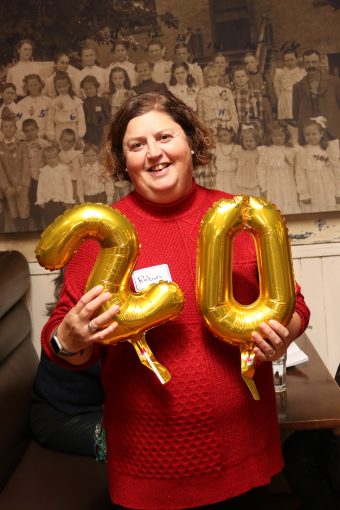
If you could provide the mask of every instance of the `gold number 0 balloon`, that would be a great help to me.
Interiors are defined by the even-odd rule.
[[[99,284],[103,285],[104,290],[112,293],[111,299],[98,310],[97,315],[108,309],[115,304],[120,305],[120,311],[115,318],[119,325],[111,336],[102,343],[107,344],[115,344],[122,340],[129,340],[133,345],[142,363],[153,371],[163,384],[169,381],[171,377],[166,368],[157,362],[145,339],[145,331],[178,316],[183,306],[184,300],[183,292],[176,283],[161,281],[138,293],[132,293],[129,287],[130,277],[138,257],[139,245],[137,234],[132,224],[117,210],[105,205],[85,203],[74,207],[58,217],[42,234],[41,239],[36,249],[36,256],[40,265],[50,270],[62,268],[72,256],[83,241],[89,238],[97,240],[100,245],[100,251],[86,285],[86,291]]]
[[[255,400],[259,397],[253,378],[255,367],[255,360],[251,338],[252,331],[258,330],[261,323],[270,319],[275,319],[284,324],[289,323],[295,308],[295,284],[288,235],[284,220],[275,206],[260,198],[244,196],[237,196],[232,199],[221,199],[210,208],[202,221],[198,244],[197,263],[197,298],[205,323],[214,335],[229,343],[240,346],[241,354],[241,373]],[[234,236],[243,229],[252,235],[255,243],[259,276],[259,298],[249,305],[242,305],[236,301],[233,295],[232,278],[232,245]]]

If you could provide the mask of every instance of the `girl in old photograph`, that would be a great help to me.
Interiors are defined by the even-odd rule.
[[[275,121],[272,125],[269,133],[270,145],[262,148],[260,155],[258,166],[258,173],[261,191],[261,195],[266,197],[269,201],[274,203],[280,210],[283,214],[293,214],[301,212],[298,202],[296,187],[295,168],[296,150],[292,145],[291,138],[286,121]]]
[[[261,135],[259,130],[253,125],[245,125],[241,127],[240,138],[240,150],[237,151],[237,169],[235,178],[234,189],[235,194],[242,195],[247,195],[260,196],[260,191],[257,169],[259,160],[260,150],[258,148],[261,142]]]
[[[170,83],[168,88],[173,95],[180,99],[195,112],[197,109],[197,96],[199,89],[195,80],[193,76],[190,72],[189,66],[186,62],[178,63],[175,62],[171,68],[171,74]]]
[[[19,115],[18,127],[20,128],[24,120],[32,118],[37,122],[39,129],[39,136],[45,136],[46,132],[47,119],[51,99],[43,94],[44,82],[38,74],[29,74],[23,79],[24,86],[24,90],[27,95],[18,102],[18,117]]]
[[[216,170],[216,189],[218,189],[230,193],[234,193],[234,187],[237,168],[237,153],[240,147],[239,145],[234,142],[235,137],[235,133],[233,129],[224,125],[217,126],[217,138],[216,147],[214,151],[214,162]]]
[[[78,139],[82,139],[86,132],[86,125],[84,112],[82,102],[75,94],[72,88],[72,82],[68,74],[59,70],[54,77],[54,84],[57,94],[55,98],[51,100],[46,129],[46,136],[51,141],[55,140],[59,141],[61,133],[64,129],[69,128],[74,130]]]
[[[197,97],[197,112],[202,121],[216,133],[217,125],[222,122],[237,132],[238,128],[238,118],[233,95],[230,89],[219,85],[220,76],[216,65],[212,64],[208,64],[204,70],[204,75],[207,85],[207,86],[200,90]]]
[[[127,71],[123,68],[119,66],[114,66],[111,70],[109,76],[109,91],[106,97],[107,97],[111,106],[111,110],[112,116],[116,113],[124,102],[128,99],[135,95],[134,91],[131,87],[131,83]]]
[[[327,120],[323,117],[317,117],[308,120],[304,123],[303,132],[305,143],[300,149],[298,153],[296,174],[297,178],[297,189],[303,212],[332,211],[339,209],[338,203],[340,199],[340,173],[339,150],[339,140],[328,141],[326,136]]]

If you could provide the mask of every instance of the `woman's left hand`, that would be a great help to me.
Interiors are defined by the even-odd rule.
[[[267,323],[263,323],[260,325],[261,333],[255,332],[252,333],[252,339],[254,343],[254,350],[255,356],[258,361],[273,361],[283,356],[292,340],[289,330],[276,320],[271,320]]]

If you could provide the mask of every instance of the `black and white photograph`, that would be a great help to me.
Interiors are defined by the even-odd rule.
[[[2,8],[0,27],[1,54],[0,59],[1,96],[0,117],[0,233],[42,231],[59,215],[76,204],[87,202],[115,203],[133,189],[130,181],[114,171],[110,172],[103,162],[105,143],[115,113],[125,101],[139,93],[168,90],[191,108],[211,131],[215,141],[213,162],[195,169],[195,179],[199,185],[240,195],[259,196],[273,202],[285,216],[340,210],[340,172],[339,149],[340,127],[340,2],[336,0],[311,0],[276,2],[265,0],[210,0],[194,1],[137,0],[69,1],[19,0]]]

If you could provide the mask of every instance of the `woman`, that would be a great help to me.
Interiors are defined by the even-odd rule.
[[[168,510],[190,508],[222,502],[221,508],[243,508],[244,503],[254,506],[272,475],[281,469],[282,461],[271,364],[266,362],[280,357],[307,325],[309,312],[299,291],[297,298],[297,310],[287,328],[274,321],[262,325],[262,334],[253,333],[254,349],[258,362],[256,383],[261,395],[261,401],[254,401],[240,375],[240,357],[238,349],[215,339],[204,327],[196,303],[195,290],[196,248],[201,220],[206,211],[216,200],[231,195],[197,186],[193,180],[193,167],[210,162],[213,143],[208,132],[189,107],[169,93],[148,93],[131,98],[116,114],[111,130],[110,141],[115,168],[129,175],[135,190],[114,205],[135,224],[142,246],[136,269],[167,263],[173,281],[178,283],[185,293],[185,306],[179,318],[149,331],[147,337],[159,360],[170,370],[173,379],[162,387],[139,362],[128,342],[114,348],[100,346],[97,342],[110,335],[116,326],[114,318],[118,310],[114,307],[92,319],[94,311],[110,297],[99,285],[83,295],[86,282],[98,252],[98,245],[92,241],[85,242],[67,266],[62,295],[42,334],[43,347],[48,356],[66,367],[85,367],[102,356],[102,380],[106,396],[104,421],[107,438],[107,455],[110,490],[112,501],[126,508]],[[235,238],[234,291],[237,301],[245,303],[253,302],[258,294],[256,257],[252,240],[244,233]],[[55,355],[50,342],[57,329],[58,346],[69,353]],[[107,320],[113,320],[107,328],[99,329]]]
[[[12,83],[15,85],[17,94],[17,101],[23,98],[26,94],[24,88],[24,79],[26,75],[33,74],[40,74],[41,70],[39,64],[33,61],[32,57],[33,51],[33,42],[29,39],[23,39],[18,42],[16,49],[16,55],[17,63],[9,68],[6,79],[7,83]]]

